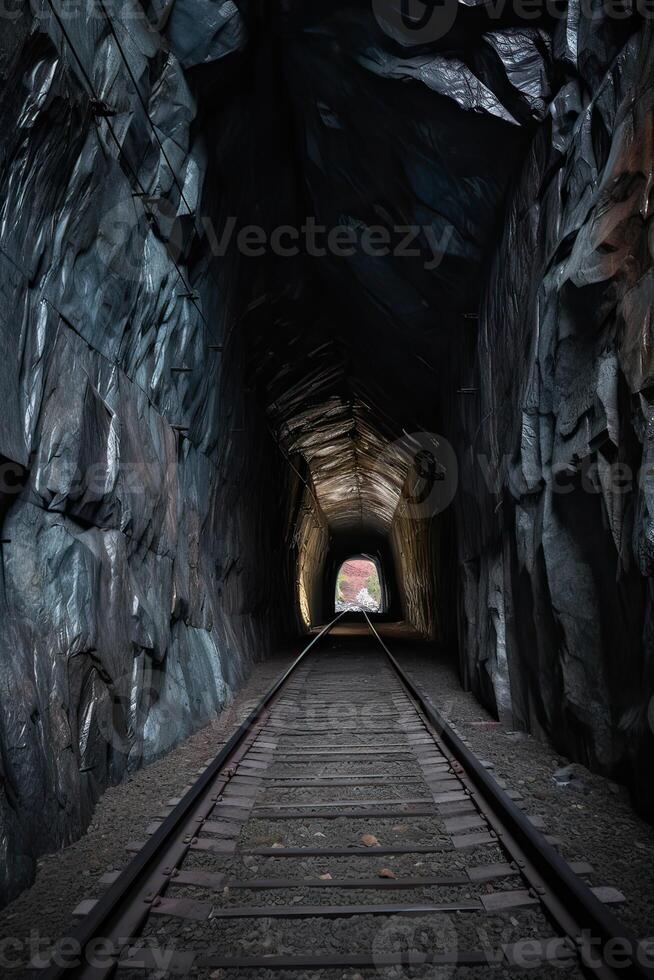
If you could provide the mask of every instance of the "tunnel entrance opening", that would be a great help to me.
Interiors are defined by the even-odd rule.
[[[336,612],[347,611],[363,611],[373,613],[383,612],[383,595],[381,569],[376,561],[366,556],[361,555],[349,558],[342,563],[336,579],[335,600],[334,608]]]

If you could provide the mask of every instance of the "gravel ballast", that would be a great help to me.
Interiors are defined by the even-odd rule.
[[[197,778],[198,770],[208,763],[246,717],[260,698],[294,659],[289,651],[255,666],[248,680],[227,709],[209,725],[194,734],[167,755],[107,790],[98,803],[89,829],[82,838],[61,851],[46,855],[39,860],[35,883],[0,913],[0,974],[22,975],[33,953],[50,947],[70,924],[72,912],[82,900],[98,897],[99,891],[97,881],[106,871],[122,869],[129,859],[125,846],[132,840],[143,839],[146,827],[162,812],[169,799],[180,795],[183,789]]]
[[[329,875],[336,879],[375,879],[382,871],[413,879],[455,873],[508,859],[495,843],[455,850],[444,822],[457,812],[470,812],[468,803],[434,806],[428,783],[448,777],[430,771],[441,766],[415,737],[402,732],[415,724],[415,714],[379,652],[367,661],[357,646],[340,679],[322,654],[304,663],[289,688],[289,696],[304,696],[318,676],[320,704],[360,687],[371,662],[380,716],[342,738],[363,748],[381,747],[388,739],[370,729],[395,724],[399,730],[392,741],[411,746],[406,756],[327,756],[307,762],[276,761],[299,749],[299,739],[273,730],[285,707],[277,704],[250,757],[266,761],[255,777],[237,774],[224,795],[254,800],[228,836],[237,838],[239,848],[360,847],[363,835],[374,834],[380,847],[426,844],[439,848],[436,853],[376,854],[374,845],[362,853],[331,855],[220,854],[194,850],[189,853],[183,869],[209,871],[237,879],[297,878],[292,889],[170,887],[168,897],[193,900],[213,911],[207,922],[154,913],[148,921],[142,942],[235,955],[359,952],[439,948],[496,950],[505,943],[554,935],[539,907],[520,907],[498,915],[475,910],[417,915],[289,918],[254,917],[222,919],[219,910],[240,907],[399,905],[478,901],[490,893],[525,887],[511,876],[491,881],[392,890],[308,886],[302,879]],[[401,640],[388,638],[392,651],[478,755],[494,764],[493,774],[522,795],[520,804],[530,816],[542,816],[546,833],[561,838],[560,850],[569,860],[585,860],[595,866],[590,883],[617,886],[629,899],[617,912],[640,937],[654,933],[652,905],[654,830],[634,816],[623,790],[577,766],[568,786],[562,787],[552,777],[568,763],[536,740],[505,731],[461,688],[451,665],[428,651],[401,652]],[[73,908],[83,899],[99,896],[98,879],[105,871],[125,866],[127,841],[143,838],[146,826],[162,813],[169,798],[181,795],[290,660],[287,655],[257,667],[229,711],[164,758],[107,792],[99,803],[88,835],[64,851],[42,859],[35,885],[4,911],[0,928],[6,955],[2,972],[21,976],[38,940],[44,949],[67,930]],[[577,969],[541,965],[535,970],[510,970],[500,964],[482,968],[429,966],[289,973],[295,980],[388,978],[453,976],[478,980],[490,969],[492,977],[578,977]],[[277,804],[367,800],[382,809],[403,796],[418,797],[434,808],[430,816],[340,814],[336,817],[262,816],[256,810]],[[296,779],[310,776],[352,775],[352,786],[280,787],[272,779]],[[230,980],[237,977],[280,980],[285,972],[196,969],[185,975]],[[303,748],[330,747],[330,742],[312,737]],[[356,780],[382,773],[385,782],[374,785]],[[120,980],[145,974],[127,969],[120,972]],[[312,714],[308,726],[320,724]]]
[[[523,795],[522,805],[528,813],[542,816],[548,833],[558,838],[557,848],[569,861],[586,860],[595,868],[594,882],[617,887],[627,900],[616,910],[620,918],[641,938],[654,937],[654,828],[635,814],[625,788],[576,764],[534,737],[509,731],[494,720],[472,695],[461,689],[455,668],[449,660],[427,653],[401,653],[401,642],[388,640],[389,648],[417,685],[428,694],[450,723],[468,740],[473,752],[494,764],[493,774]],[[573,777],[567,785],[559,785],[553,775],[570,766]]]

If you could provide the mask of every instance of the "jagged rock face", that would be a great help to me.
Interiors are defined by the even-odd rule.
[[[507,213],[501,244],[492,267],[482,309],[475,366],[479,401],[457,417],[458,438],[475,447],[465,460],[458,519],[461,569],[463,669],[471,686],[514,723],[544,734],[569,755],[628,782],[644,810],[654,813],[651,779],[654,661],[651,633],[651,427],[653,260],[652,240],[653,98],[651,35],[640,31],[621,47],[600,49],[591,44],[593,60],[568,53],[577,73],[552,100],[549,123],[534,138]]]
[[[229,299],[206,264],[194,266],[165,240],[175,214],[187,233],[202,192],[203,150],[190,131],[196,108],[179,64],[130,6],[111,7],[125,59],[101,14],[66,17],[69,47],[47,5],[36,3],[2,33],[0,327],[2,335],[0,453],[2,457],[2,623],[0,658],[2,788],[0,792],[0,901],[28,884],[39,852],[64,845],[84,831],[99,793],[110,782],[165,751],[221,708],[251,661],[266,654],[280,622],[284,578],[264,575],[284,530],[275,499],[289,484],[282,458],[244,391],[242,357],[235,343],[223,354],[210,347],[222,342]],[[89,81],[112,115],[90,104]],[[277,485],[276,494],[248,494],[248,487]]]

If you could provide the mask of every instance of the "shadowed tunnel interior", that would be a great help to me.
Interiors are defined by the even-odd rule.
[[[467,379],[462,351],[476,329],[482,279],[511,179],[551,95],[547,32],[538,25],[500,24],[490,37],[488,16],[463,10],[456,30],[429,53],[403,59],[397,41],[380,30],[371,11],[316,3],[285,11],[274,6],[242,14],[251,39],[239,52],[190,67],[187,75],[199,105],[199,128],[210,134],[204,202],[217,236],[229,227],[247,255],[228,253],[223,264],[233,270],[238,284],[230,285],[246,364],[247,384],[264,411],[273,437],[303,485],[290,508],[300,561],[301,616],[306,623],[323,623],[331,607],[333,569],[349,550],[374,552],[387,570],[392,613],[406,616],[432,638],[454,637],[450,585],[436,595],[437,565],[452,575],[453,533],[448,515],[436,532],[428,526],[456,478],[456,463],[439,443],[448,405]],[[171,18],[170,39],[188,43],[188,22],[180,16]],[[372,255],[366,235],[376,234],[389,240]],[[227,106],[215,92],[229,93]]]
[[[333,616],[337,570],[352,555],[369,556],[381,569],[384,618],[409,623],[440,655],[456,659],[462,684],[506,723],[550,740],[569,756],[628,784],[640,809],[650,814],[654,653],[652,642],[653,497],[648,482],[635,480],[652,453],[652,71],[648,23],[581,11],[577,3],[522,19],[513,8],[460,3],[447,29],[415,38],[398,27],[392,8],[353,2],[214,4],[196,0],[108,3],[91,16],[36,0],[22,8],[1,38],[0,325],[9,352],[0,365],[6,412],[0,428],[3,467],[0,683],[13,696],[0,715],[2,898],[13,896],[31,879],[37,855],[80,836],[104,787],[163,753],[222,709],[255,661]]]

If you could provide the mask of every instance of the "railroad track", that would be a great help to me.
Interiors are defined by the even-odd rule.
[[[136,855],[123,872],[105,876],[103,897],[78,909],[81,918],[40,977],[126,978],[168,974],[227,978],[283,975],[341,977],[345,969],[376,977],[395,966],[403,971],[440,970],[439,976],[532,976],[576,976],[653,978],[645,953],[608,906],[623,897],[610,887],[591,887],[593,868],[567,864],[522,808],[517,793],[506,792],[410,680],[366,616],[370,633],[365,643],[328,636],[338,617],[313,640],[194,783],[149,829],[147,841],[130,846]]]

